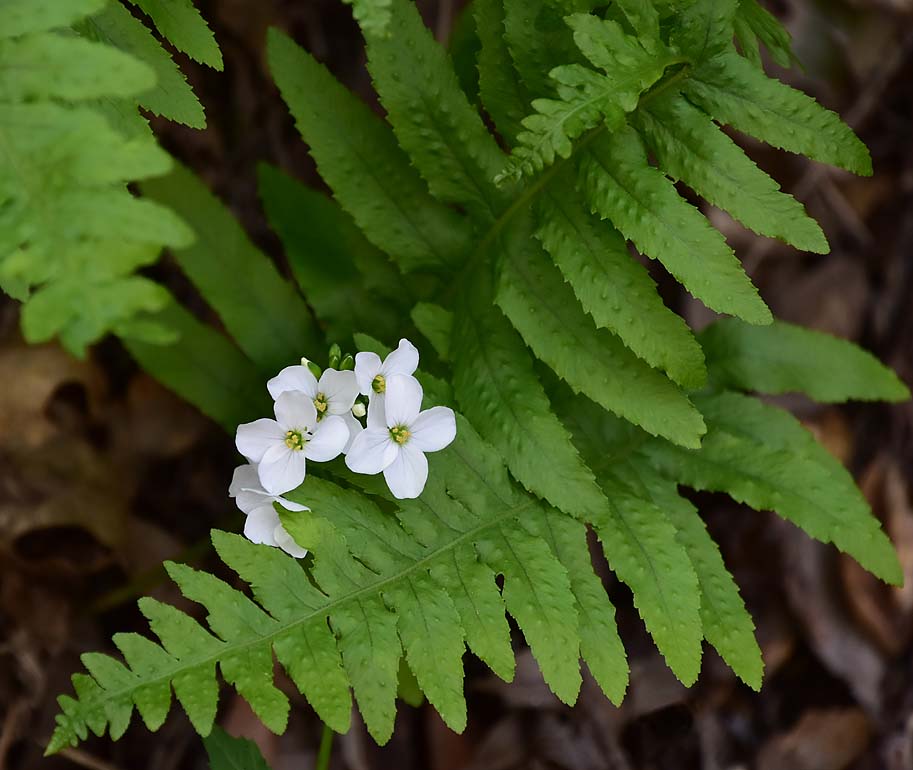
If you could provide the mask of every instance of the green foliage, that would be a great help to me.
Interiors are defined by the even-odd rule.
[[[268,766],[256,744],[250,740],[242,738],[236,738],[229,735],[217,725],[208,736],[204,739],[204,743],[210,763],[210,770],[269,770]]]
[[[178,49],[197,61],[220,71],[223,67],[222,56],[211,30],[191,0],[129,0],[151,18],[160,34]]]
[[[74,354],[83,355],[87,346],[111,331],[130,341],[160,344],[174,341],[176,330],[150,318],[170,301],[163,288],[135,271],[156,261],[163,247],[186,248],[195,236],[170,209],[130,193],[127,184],[167,173],[171,160],[158,146],[136,109],[137,104],[193,125],[204,125],[202,110],[173,61],[145,27],[119,4],[82,0],[8,0],[0,12],[0,289],[25,302],[22,314],[23,335],[32,343],[58,337]],[[187,4],[172,0],[147,1],[158,13]],[[208,56],[218,49],[211,40]]]
[[[410,0],[352,3],[365,32],[370,70],[385,120],[343,88],[314,57],[276,30],[268,36],[268,65],[333,198],[311,191],[273,168],[260,170],[261,197],[305,301],[253,245],[222,204],[183,168],[141,185],[147,196],[174,209],[198,233],[198,242],[174,244],[175,259],[233,338],[232,343],[166,298],[161,310],[135,320],[179,332],[175,344],[128,343],[143,366],[227,427],[266,413],[263,376],[333,343],[386,353],[399,337],[419,330],[437,354],[421,356],[425,400],[459,407],[457,441],[431,458],[428,484],[418,500],[394,501],[380,483],[333,464],[309,469],[306,484],[288,495],[312,511],[280,514],[286,530],[312,553],[304,563],[224,531],[212,533],[218,555],[250,589],[250,595],[205,573],[168,565],[183,595],[206,609],[206,623],[147,598],[140,603],[158,643],[133,634],[114,637],[125,661],[90,654],[62,705],[49,753],[94,733],[123,734],[135,707],[151,730],[161,726],[174,693],[199,733],[210,734],[218,700],[217,670],[274,732],[285,728],[289,702],[273,681],[274,657],[323,720],[337,732],[349,726],[352,695],[372,736],[381,744],[392,735],[398,691],[413,701],[409,678],[453,730],[466,726],[462,658],[467,648],[508,681],[515,667],[507,613],[516,621],[555,696],[573,704],[581,687],[581,660],[613,702],[623,698],[629,672],[611,604],[590,560],[595,538],[671,669],[686,684],[696,680],[706,639],[747,685],[760,687],[763,667],[750,616],[699,514],[677,486],[724,492],[754,508],[774,510],[820,540],[833,543],[889,583],[901,578],[896,555],[848,473],[789,414],[736,391],[801,392],[823,401],[906,398],[906,387],[873,358],[847,343],[776,322],[721,234],[675,186],[680,181],[760,233],[818,252],[828,247],[819,227],[721,131],[724,124],[782,147],[862,173],[871,170],[867,151],[847,127],[808,97],[768,77],[734,47],[750,31],[776,54],[785,39],[752,2],[617,2],[607,9],[585,0],[475,0],[479,94],[458,76]],[[733,315],[696,336],[662,299],[631,246],[665,268],[708,307]],[[478,107],[491,118],[500,137],[489,131]]]

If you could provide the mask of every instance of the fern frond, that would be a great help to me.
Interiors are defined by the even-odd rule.
[[[118,2],[109,2],[102,11],[88,18],[79,26],[79,30],[85,37],[116,47],[149,66],[155,73],[155,85],[136,96],[139,103],[153,113],[195,128],[206,128],[205,112],[181,70],[148,29],[123,6]]]
[[[220,49],[211,30],[192,0],[128,0],[151,18],[160,34],[177,48],[198,62],[219,71],[223,70],[223,62]]]
[[[170,174],[144,183],[141,188],[146,196],[171,206],[195,231],[198,239],[188,247],[171,249],[180,266],[220,318],[241,349],[264,373],[273,373],[318,345],[317,329],[305,302],[279,273],[274,264],[252,244],[238,221],[221,201],[215,197],[195,174],[176,163]]]
[[[744,55],[759,67],[761,64],[759,41],[764,44],[775,63],[785,68],[791,65],[795,57],[792,50],[791,35],[779,21],[755,0],[739,0],[735,21],[735,30]]]
[[[371,111],[340,84],[306,52],[278,31],[270,30],[268,52],[271,71],[324,178],[340,203],[374,244],[386,252],[406,270],[437,265],[455,265],[469,249],[469,234],[460,216],[432,198],[424,184],[397,143],[393,133]]]
[[[472,6],[480,43],[478,58],[480,101],[502,136],[512,143],[521,129],[521,122],[528,112],[528,100],[524,98],[523,87],[513,66],[504,35],[504,9],[500,0],[476,0]]]
[[[538,229],[536,234],[548,251],[585,310],[590,314],[598,327],[606,328],[615,334],[637,355],[652,366],[665,371],[673,381],[688,389],[700,388],[706,380],[703,351],[684,321],[664,305],[647,270],[632,258],[623,237],[606,221],[600,220],[589,213],[584,200],[575,187],[573,173],[564,169],[543,191],[538,207]]]
[[[873,355],[849,342],[830,335],[778,321],[767,327],[751,327],[732,318],[712,324],[702,332],[699,339],[707,355],[713,381],[719,386],[770,394],[803,392],[816,401],[827,403],[861,400],[903,401],[910,397],[909,390],[893,371],[879,362]]]
[[[695,403],[707,419],[708,431],[699,450],[681,450],[669,444],[651,443],[642,450],[667,476],[696,489],[727,492],[735,499],[758,509],[771,509],[823,542],[832,543],[855,559],[865,568],[888,583],[897,584],[904,579],[894,549],[849,473],[787,412],[742,395],[724,392],[718,395],[694,396]]]
[[[391,0],[342,0],[352,6],[353,14],[366,35],[388,35],[391,18]]]
[[[726,52],[710,60],[694,70],[682,87],[684,94],[718,121],[777,147],[866,176],[872,173],[871,158],[866,147],[846,124],[834,113],[820,106],[814,99],[776,80],[767,77],[749,62],[733,52]]]
[[[697,447],[705,428],[700,415],[685,396],[674,384],[629,351],[616,336],[597,329],[585,314],[559,272],[528,233],[513,232],[508,235],[506,248],[500,264],[500,280],[496,301],[540,360],[544,361],[577,392],[584,393],[606,409],[627,419],[653,435],[660,435],[684,446]]]
[[[504,208],[505,198],[491,182],[503,164],[503,155],[475,109],[462,91],[446,51],[434,40],[411,0],[390,0],[392,17],[388,37],[368,37],[368,69],[397,138],[436,197],[447,203],[459,204],[481,221],[488,221]]]
[[[59,29],[68,27],[79,20],[100,10],[108,0],[69,0],[65,3],[58,0],[6,0],[0,8],[0,38],[15,38],[33,33]]]
[[[357,329],[370,328],[383,338],[392,338],[401,331],[400,314],[409,308],[410,291],[388,257],[367,240],[348,214],[331,198],[295,180],[273,167],[263,164],[259,170],[259,192],[269,224],[282,241],[295,279],[325,329],[330,342],[345,343]]]
[[[732,140],[718,128],[708,116],[679,94],[665,94],[638,112],[638,127],[659,166],[674,180],[684,182],[710,203],[729,212],[736,219],[759,234],[779,238],[801,250],[823,253],[829,252],[829,245],[818,223],[807,215],[802,205],[791,196],[780,191],[779,185],[756,166]]]
[[[372,736],[383,743],[392,732],[398,666],[402,650],[423,691],[453,729],[465,726],[465,705],[462,694],[463,614],[477,593],[450,596],[453,562],[470,566],[473,544],[487,567],[504,575],[504,603],[523,629],[551,687],[562,698],[573,703],[580,685],[578,624],[570,578],[547,544],[518,527],[516,518],[537,505],[512,487],[497,457],[465,424],[457,451],[450,451],[452,471],[436,455],[438,491],[401,507],[397,514],[404,528],[361,494],[312,478],[305,493],[314,513],[282,515],[286,528],[298,541],[310,543],[317,555],[310,576],[296,562],[275,549],[254,545],[238,536],[215,531],[212,538],[222,559],[251,586],[256,603],[215,577],[172,563],[167,568],[184,595],[207,608],[207,629],[173,608],[148,599],[140,604],[162,646],[131,634],[115,638],[130,667],[100,655],[84,659],[93,677],[76,676],[77,698],[63,697],[57,729],[47,751],[52,752],[109,724],[117,736],[127,727],[134,704],[152,729],[159,727],[168,709],[170,685],[199,733],[208,735],[217,704],[216,666],[271,730],[283,730],[289,703],[272,682],[272,651],[324,720],[338,731],[347,729],[350,682]],[[504,639],[505,624],[485,598],[486,609],[469,615],[485,622],[467,638]],[[421,522],[430,515],[439,519],[431,544],[420,543],[408,531],[430,531]],[[467,568],[485,579],[473,586],[496,598],[497,586],[484,570]],[[586,554],[585,539],[578,538],[574,549],[562,533],[562,549]]]
[[[642,141],[633,129],[627,127],[610,136],[603,136],[589,145],[581,162],[581,181],[594,212],[609,220],[647,256],[657,259],[696,297],[709,307],[721,313],[730,313],[752,323],[765,324],[772,320],[770,312],[724,239],[695,208],[681,198],[670,181],[658,170],[649,165]]]
[[[537,112],[523,120],[524,131],[520,132],[508,163],[496,178],[497,182],[532,174],[553,163],[556,157],[569,158],[573,149],[572,140],[600,124],[609,132],[622,125],[626,114],[635,109],[640,95],[661,78],[668,64],[675,60],[670,53],[661,54],[644,48],[637,39],[624,33],[619,24],[610,20],[601,20],[588,14],[575,14],[565,19],[574,33],[574,40],[591,62],[604,70],[604,75],[578,64],[563,65],[552,69],[549,76],[557,91],[558,99],[536,99],[531,104]]]

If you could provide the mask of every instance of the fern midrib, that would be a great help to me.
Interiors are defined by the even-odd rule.
[[[80,712],[85,713],[102,704],[124,698],[141,687],[147,687],[163,683],[171,683],[175,677],[188,670],[202,666],[216,665],[224,658],[244,653],[251,648],[267,643],[273,645],[277,638],[318,618],[329,616],[333,610],[349,602],[357,602],[366,596],[379,593],[387,586],[429,567],[436,558],[472,539],[488,528],[500,526],[502,522],[514,517],[536,504],[535,500],[527,499],[522,503],[498,514],[493,518],[463,533],[445,545],[440,546],[409,566],[387,577],[378,576],[377,580],[330,601],[321,607],[291,621],[280,621],[269,615],[277,624],[271,632],[255,639],[236,644],[216,638],[223,645],[216,654],[202,656],[188,661],[168,653],[169,657],[180,664],[164,674],[151,679],[143,679],[130,686],[116,690],[100,690],[105,696],[85,700],[79,698]],[[370,623],[365,625],[370,634]],[[133,676],[139,676],[131,669]]]

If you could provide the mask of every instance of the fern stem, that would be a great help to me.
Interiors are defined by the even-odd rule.
[[[330,764],[331,752],[334,734],[331,728],[324,724],[323,731],[320,744],[316,763],[315,770],[328,770]]]

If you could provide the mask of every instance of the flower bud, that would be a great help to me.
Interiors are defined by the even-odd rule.
[[[352,414],[357,418],[361,418],[365,416],[367,411],[365,405],[360,402],[356,402],[352,408]]]

